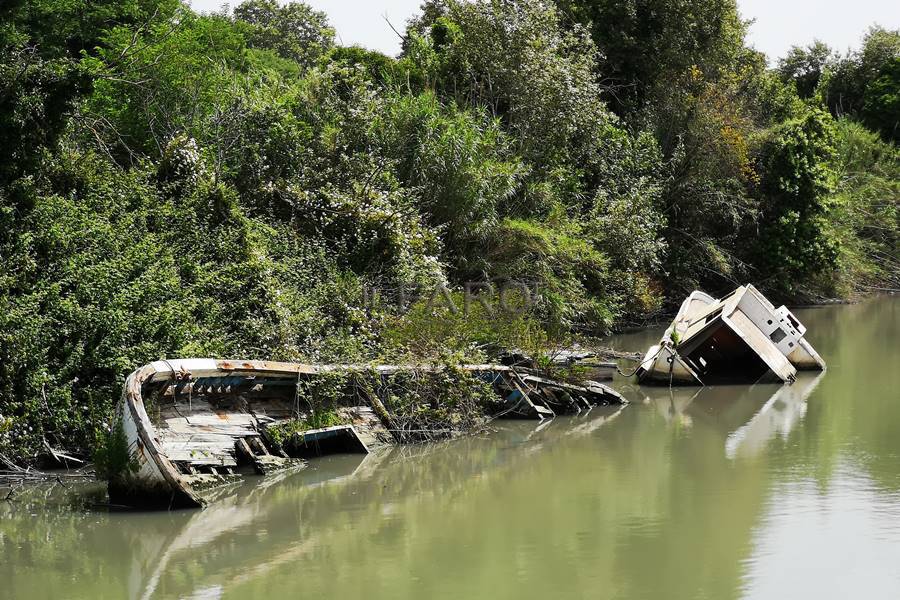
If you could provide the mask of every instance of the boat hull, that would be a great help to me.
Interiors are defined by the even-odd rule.
[[[325,452],[366,452],[378,446],[407,441],[391,427],[392,417],[377,396],[360,392],[334,410],[344,424],[334,426],[283,433],[281,425],[310,422],[300,419],[300,384],[314,376],[343,371],[389,378],[401,372],[438,371],[439,367],[311,365],[257,361],[223,361],[208,359],[157,361],[135,371],[127,379],[117,415],[126,440],[132,468],[112,478],[108,485],[111,503],[143,508],[199,508],[247,473],[266,474],[287,469],[305,467],[304,459]],[[458,367],[493,385],[503,401],[512,402],[503,414],[538,419],[551,418],[560,411],[579,411],[600,404],[627,404],[622,396],[598,382],[586,387],[548,380],[508,367],[493,365],[472,365]],[[364,395],[369,400],[366,406],[355,406]]]

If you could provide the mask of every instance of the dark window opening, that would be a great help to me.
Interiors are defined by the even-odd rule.
[[[684,356],[705,384],[713,384],[719,382],[737,382],[752,383],[757,381],[769,372],[769,368],[762,360],[734,331],[727,327],[721,327],[687,356]]]
[[[707,316],[704,322],[709,323],[723,313],[723,308],[719,308],[719,309]]]

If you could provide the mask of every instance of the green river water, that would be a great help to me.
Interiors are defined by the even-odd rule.
[[[310,470],[249,485],[205,510],[167,513],[120,513],[90,507],[101,492],[96,486],[27,489],[0,503],[0,598],[572,598],[661,599],[900,598],[900,298],[883,297],[860,304],[797,311],[813,344],[830,366],[825,374],[803,375],[795,385],[726,386],[701,389],[640,388],[622,379],[613,383],[633,404],[544,423],[502,422],[493,433],[437,445],[396,449],[384,455],[331,457],[313,461]],[[661,328],[610,340],[618,348],[642,351],[660,337]]]

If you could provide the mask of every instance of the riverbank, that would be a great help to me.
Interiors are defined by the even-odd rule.
[[[544,375],[573,382],[587,375],[603,380],[612,374],[612,370],[604,365],[602,374],[592,367],[584,368],[573,363],[566,365],[565,356],[590,357],[588,361],[594,365],[616,363],[626,371],[632,371],[645,352],[647,348],[629,347],[614,347],[620,344],[611,341],[619,338],[569,338],[564,346],[551,346],[548,338],[543,338],[539,345],[530,345],[537,359],[526,357],[521,350],[512,354],[526,361],[520,364],[527,367],[548,369],[539,372]],[[14,444],[10,444],[12,431],[7,418],[5,428],[0,428],[0,434],[6,437],[6,453],[0,455],[7,467],[16,469],[57,467],[64,466],[67,462],[57,454],[67,455],[76,461],[89,462],[94,458],[94,448],[103,443],[105,433],[98,434],[93,444],[85,446],[82,439],[78,444],[61,445],[53,449],[46,440],[39,444],[37,450],[24,446],[17,451]],[[478,423],[483,423],[483,415],[457,415],[453,418],[457,424],[465,421],[471,424],[459,430],[458,425],[448,426],[445,422],[431,426],[432,431],[476,431]],[[521,330],[507,331],[512,339],[520,341],[530,339],[534,332],[534,322],[520,319],[514,322]],[[112,407],[105,414],[91,411],[90,419],[98,425],[100,432],[108,432],[112,419]],[[859,294],[848,300],[832,300],[814,306],[821,307],[835,304],[856,303],[878,295],[873,293]],[[628,328],[623,334],[642,331],[662,326],[670,315],[661,318],[657,312],[656,325],[640,328]],[[445,315],[447,322],[441,324],[441,331],[459,322],[456,315],[448,314],[431,317],[440,322]],[[429,397],[435,395],[438,391],[420,390],[410,396]],[[21,424],[25,430],[25,439],[32,439],[33,435],[28,435],[28,429],[40,424]],[[509,360],[509,355],[495,356],[496,360]],[[484,353],[475,353],[474,357],[483,358]],[[435,352],[434,347],[428,346],[428,352]],[[409,358],[408,348],[402,356]],[[117,390],[109,394],[113,396],[120,394]],[[417,403],[411,402],[409,407],[415,407]]]

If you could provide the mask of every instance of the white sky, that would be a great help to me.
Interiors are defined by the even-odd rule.
[[[750,31],[750,44],[767,54],[772,61],[785,54],[791,45],[804,45],[818,38],[841,52],[856,46],[866,29],[876,23],[888,28],[900,28],[900,3],[896,0],[856,0],[839,2],[835,0],[737,0],[744,18],[756,20]],[[306,0],[308,4],[327,12],[342,44],[347,45],[357,44],[392,55],[399,53],[400,41],[385,21],[385,16],[401,33],[407,19],[417,12],[422,0]],[[218,10],[223,5],[223,0],[189,0],[194,9],[200,11]],[[232,7],[241,0],[231,0]]]

